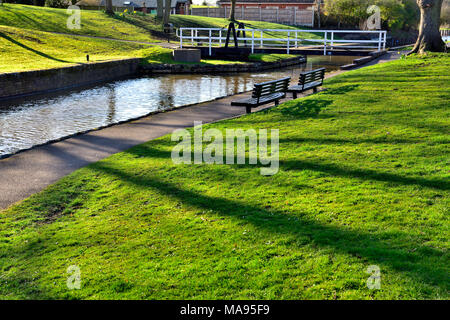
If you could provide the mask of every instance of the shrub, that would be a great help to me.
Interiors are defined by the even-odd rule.
[[[46,7],[59,8],[67,8],[70,4],[71,6],[71,1],[63,0],[45,0],[45,5]]]
[[[382,24],[383,29],[396,30],[409,30],[413,28],[416,28],[419,21],[419,10],[415,0],[325,0],[325,13],[331,21],[335,21],[339,26],[354,27],[361,27],[370,15],[366,12],[370,5],[377,5],[380,9]]]

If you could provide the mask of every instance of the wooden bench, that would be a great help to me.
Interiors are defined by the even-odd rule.
[[[246,112],[251,114],[251,109],[259,106],[273,102],[277,105],[279,104],[279,100],[286,97],[286,92],[289,86],[290,82],[290,77],[286,77],[278,80],[275,80],[257,84],[254,85],[254,87],[251,98],[231,102],[231,106],[239,106],[246,107]]]
[[[306,72],[300,74],[299,81],[298,85],[293,86],[288,88],[287,92],[293,92],[293,98],[296,99],[298,94],[308,90],[313,89],[316,94],[318,87],[323,85],[323,83],[325,72],[325,68],[322,68]]]

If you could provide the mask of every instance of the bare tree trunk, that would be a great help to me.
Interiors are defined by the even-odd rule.
[[[421,17],[419,29],[419,35],[416,43],[412,51],[407,54],[418,53],[422,54],[426,51],[437,52],[446,52],[446,46],[442,39],[439,28],[440,28],[440,17],[443,0],[416,0],[421,12]]]
[[[235,19],[235,12],[236,4],[236,0],[231,0],[231,8],[230,13],[229,20],[233,21],[237,21]]]
[[[319,30],[321,27],[321,8],[322,0],[316,0],[317,6],[318,26]]]
[[[106,0],[106,13],[109,15],[114,15],[113,7],[112,4],[112,0]]]
[[[163,17],[164,0],[157,0],[157,18],[162,19]]]
[[[165,0],[165,4],[164,17],[163,23],[165,24],[169,23],[171,7],[171,0]]]

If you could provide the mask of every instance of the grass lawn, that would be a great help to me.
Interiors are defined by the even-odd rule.
[[[22,5],[4,4],[0,9],[0,72],[13,72],[53,68],[82,63],[86,63],[86,55],[90,54],[90,62],[136,57],[143,58],[143,63],[177,63],[172,59],[171,50],[146,44],[119,42],[109,40],[54,34],[48,32],[56,32],[69,33],[77,35],[88,35],[125,40],[148,41],[155,41],[162,35],[159,30],[160,26],[155,24],[154,16],[127,15],[123,18],[118,16],[114,19],[99,11],[82,10],[82,30],[69,30],[66,26],[67,15],[66,10]],[[214,27],[226,23],[225,19],[179,16],[171,16],[176,26],[210,26]],[[256,61],[275,61],[288,55],[264,55],[256,57]],[[209,60],[202,60],[201,64],[218,64],[241,63],[237,61]],[[255,22],[255,27],[273,27],[280,28],[280,25]]]
[[[0,213],[0,299],[98,299],[215,299],[449,299],[449,206],[450,192],[449,141],[450,59],[448,55],[434,55],[423,58],[413,57],[349,72],[326,81],[327,91],[283,104],[277,108],[205,126],[222,130],[234,128],[279,129],[280,143],[280,172],[272,177],[260,176],[259,165],[174,165],[171,160],[172,142],[168,136],[138,146],[76,171],[45,190]],[[77,264],[81,271],[82,290],[67,290],[67,267]],[[381,270],[381,290],[370,290],[366,287],[367,267],[377,265]]]
[[[253,61],[266,62],[275,62],[289,58],[293,58],[298,56],[294,55],[282,54],[251,54],[250,56],[249,54],[249,59]]]
[[[43,31],[87,35],[105,37],[119,39],[141,41],[155,41],[161,28],[155,24],[149,16],[147,20],[136,16],[127,15],[128,19],[111,18],[102,11],[86,10],[82,10],[81,15],[81,29],[67,29],[67,20],[69,16],[66,9],[60,9],[44,7],[12,4],[4,4],[0,9],[0,25]]]
[[[77,64],[86,63],[86,55],[89,54],[91,62],[136,57],[143,59],[143,63],[176,63],[172,57],[172,50],[156,46],[99,39],[92,39],[74,36],[60,35],[11,27],[0,26],[0,72],[15,72],[54,68]],[[291,55],[265,54],[261,55],[254,55],[254,61],[276,61],[291,57]],[[231,61],[207,59],[201,61],[201,64],[209,65],[220,64],[243,63],[238,61]]]
[[[144,15],[116,14],[115,18],[111,18],[102,11],[86,10],[81,10],[81,29],[77,30],[71,30],[67,28],[67,20],[69,16],[66,9],[60,9],[34,6],[11,4],[4,4],[0,9],[0,25],[51,32],[56,32],[85,35],[105,37],[110,38],[127,40],[155,42],[165,38],[161,24],[155,23],[155,15]],[[225,27],[229,22],[227,19],[180,15],[171,15],[171,21],[176,28],[183,27]],[[254,21],[243,21],[248,28],[285,29],[296,29],[296,28],[274,23]],[[316,35],[305,33],[301,37],[317,37]],[[281,36],[276,33],[271,33],[266,37],[274,37]]]
[[[61,35],[57,35],[45,32],[36,31],[4,26],[0,26],[0,72],[11,72],[32,70],[53,68],[82,63],[86,63],[86,55],[89,54],[91,62],[133,57],[141,57],[145,56],[152,57],[158,54],[159,47],[114,41]]]

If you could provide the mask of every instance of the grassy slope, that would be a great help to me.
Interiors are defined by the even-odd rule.
[[[278,54],[251,54],[250,56],[249,54],[249,59],[253,61],[268,62],[274,62],[282,60],[289,58],[293,58],[297,56],[296,55]]]
[[[86,54],[90,54],[90,61],[99,61],[147,55],[149,56],[156,50],[147,45],[143,45],[106,40],[92,39],[51,34],[44,32],[23,29],[3,26],[0,26],[0,72],[7,72],[54,68],[73,64],[86,62]]]
[[[119,39],[141,41],[158,41],[165,38],[160,24],[155,24],[155,20],[154,15],[148,15],[144,16],[127,14],[123,17],[117,13],[115,20],[111,18],[102,11],[81,10],[81,30],[70,30],[66,27],[68,15],[65,9],[60,9],[22,5],[10,4],[4,4],[4,6],[0,6],[0,25],[2,25],[51,32],[57,32],[105,37]],[[202,17],[196,16],[174,15],[170,19],[176,28],[183,27],[224,27],[229,23],[227,19]],[[284,29],[294,29],[296,28],[274,23],[251,21],[244,21],[248,28]],[[276,37],[277,33],[272,33],[270,37]]]
[[[277,108],[206,126],[223,130],[230,128],[274,128],[280,130],[280,173],[271,177],[262,177],[255,165],[173,165],[170,156],[174,144],[168,136],[146,143],[77,171],[40,193],[0,213],[0,298],[205,298],[324,299],[449,298],[448,240],[449,176],[449,56],[431,58],[411,58],[350,72],[326,81],[328,91],[284,104]],[[67,269],[70,264],[81,267],[82,290],[69,291],[66,287]],[[381,269],[381,290],[368,290],[366,268],[377,264]]]
[[[155,41],[155,37],[151,33],[157,31],[157,27],[151,21],[137,25],[140,19],[131,18],[123,20],[111,18],[103,12],[97,11],[83,10],[81,17],[81,30],[71,30],[67,28],[67,19],[70,16],[65,9],[60,9],[22,5],[8,4],[4,4],[0,9],[0,25],[43,31],[98,36],[119,39],[141,41]]]
[[[0,73],[26,71],[61,67],[75,64],[86,63],[86,57],[88,53],[92,62],[135,57],[143,58],[143,63],[176,63],[172,57],[172,50],[156,46],[97,39],[90,39],[74,36],[56,35],[43,32],[10,27],[0,26]],[[275,61],[291,57],[290,55],[279,55],[259,54],[254,56],[254,61]],[[238,61],[229,61],[208,59],[202,60],[200,64],[219,64],[242,63]]]
[[[149,41],[160,35],[157,30],[161,27],[156,25],[152,17],[131,16],[127,15],[126,19],[111,19],[102,12],[90,11],[82,11],[82,30],[67,30],[66,25],[66,20],[68,16],[65,10],[30,6],[5,4],[0,10],[0,72],[12,72],[52,68],[73,64],[86,62],[86,54],[90,54],[90,61],[100,61],[132,57],[141,57],[148,63],[175,63],[172,58],[171,50],[159,47],[153,47],[143,44],[117,42],[100,39],[93,39],[53,34],[44,31],[49,31],[106,37],[126,40]],[[214,26],[225,23],[225,19],[194,17],[174,16],[175,24],[179,26],[184,25],[192,25],[196,20],[199,26]],[[201,64],[216,64],[239,63],[235,61],[211,60],[203,60]],[[277,60],[279,57],[265,55],[265,60]]]

